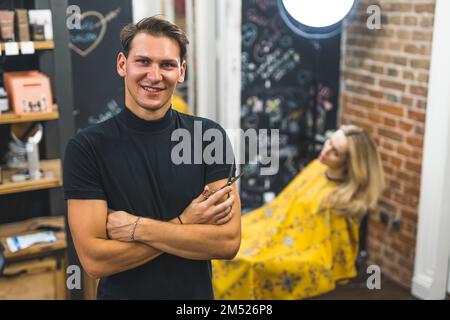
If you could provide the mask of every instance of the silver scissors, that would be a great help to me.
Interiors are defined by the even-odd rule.
[[[230,169],[230,172],[227,183],[223,186],[217,189],[209,191],[209,192],[207,191],[203,193],[204,198],[207,199],[213,194],[231,185],[244,175],[244,172],[242,172],[238,175],[233,177],[232,174],[233,176],[234,161]]]

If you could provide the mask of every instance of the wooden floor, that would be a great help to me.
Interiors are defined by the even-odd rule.
[[[383,277],[381,281],[381,289],[377,290],[376,289],[372,290],[368,289],[366,283],[368,276],[361,272],[359,276],[352,280],[347,284],[338,286],[334,291],[312,299],[313,300],[419,300],[411,294],[411,290],[399,285],[386,277]],[[447,295],[446,300],[450,300],[450,295]]]
[[[317,300],[416,300],[415,296],[412,296],[409,290],[402,287],[390,280],[385,278],[381,282],[381,289],[368,290],[365,279],[356,279],[345,285],[339,286],[333,292],[314,298]]]

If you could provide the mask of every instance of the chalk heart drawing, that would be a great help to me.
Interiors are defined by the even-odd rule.
[[[101,42],[106,32],[107,27],[107,23],[105,18],[100,12],[94,11],[88,11],[83,13],[80,17],[82,22],[84,18],[91,17],[91,16],[96,17],[99,19],[99,24],[100,22],[101,26],[98,36],[97,35],[96,40],[91,43],[88,47],[84,49],[80,48],[74,44],[73,43],[69,43],[69,47],[82,57],[85,57],[91,53]],[[82,34],[83,30],[81,30]]]

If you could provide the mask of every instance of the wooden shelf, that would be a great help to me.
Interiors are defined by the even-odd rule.
[[[6,262],[10,262],[20,260],[24,258],[29,259],[34,257],[59,250],[63,250],[67,247],[64,218],[61,216],[57,217],[41,217],[14,223],[0,225],[0,242],[4,244],[5,249],[4,254]],[[58,241],[53,243],[39,244],[34,245],[26,249],[20,250],[14,253],[10,252],[6,240],[7,237],[44,232],[37,229],[41,226],[49,226],[63,229],[54,233]]]
[[[39,51],[42,50],[49,50],[54,49],[54,41],[34,41],[34,44],[35,50]],[[0,50],[4,51],[4,44],[2,43],[0,43]]]
[[[34,42],[35,48],[35,50],[49,50],[54,49],[54,42],[52,41],[36,41]]]
[[[44,160],[40,162],[40,166],[44,173],[42,178],[38,180],[28,180],[21,182],[11,182],[11,177],[17,170],[2,169],[3,171],[3,182],[0,186],[0,195],[30,191],[54,188],[62,186],[61,169],[61,160],[57,159],[53,160]],[[52,172],[54,177],[46,177],[46,172]]]
[[[0,124],[8,124],[19,123],[39,121],[46,121],[55,120],[59,118],[59,113],[57,110],[57,106],[56,103],[53,107],[53,111],[44,113],[17,114],[11,111],[0,114]]]

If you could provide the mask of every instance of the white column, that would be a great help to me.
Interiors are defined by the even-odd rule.
[[[195,91],[196,82],[195,59],[195,33],[194,4],[194,0],[186,0],[186,30],[188,38],[190,43],[188,47],[187,57],[188,87],[188,109],[194,113],[195,109],[196,101],[195,97],[196,89]]]
[[[241,0],[222,0],[218,1],[204,0],[195,0],[195,64],[197,115],[218,121],[226,129],[240,129],[241,77],[241,21],[242,9]],[[233,141],[234,150],[238,150],[239,141]]]
[[[163,2],[163,14],[164,14],[166,19],[174,23],[175,21],[175,11],[174,0],[162,0]],[[155,1],[156,0],[152,0],[151,2]]]
[[[216,1],[206,0],[195,0],[194,4],[195,38],[195,58],[196,96],[196,115],[214,120],[217,120],[217,84],[216,55],[216,32],[215,5]]]
[[[218,99],[217,103],[218,109],[218,121],[228,132],[235,154],[236,162],[240,163],[241,156],[240,151],[240,135],[236,131],[240,126],[241,90],[241,34],[242,12],[242,0],[220,0],[216,9],[218,24],[218,50],[217,55],[218,77]]]
[[[450,58],[450,43],[448,39],[448,32],[450,28],[450,0],[436,0],[435,22],[431,63],[429,90],[422,170],[421,191],[419,211],[419,219],[414,274],[412,288],[412,294],[423,299],[444,299],[447,291],[448,268],[450,253]]]
[[[147,17],[159,14],[164,14],[163,10],[163,6],[161,0],[150,0],[152,1],[144,0],[133,0],[132,2],[133,22],[136,23],[142,19],[146,17]]]
[[[448,276],[447,283],[448,287],[447,289],[447,293],[450,294],[450,258],[448,264],[449,265],[448,272]]]
[[[240,128],[241,81],[241,28],[242,4],[240,0],[220,0],[218,4],[217,10],[218,30],[217,34],[218,42],[217,62],[218,68],[218,85],[219,91],[218,98],[218,119],[223,126],[232,129],[236,129]]]

